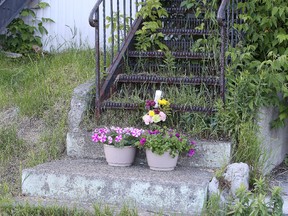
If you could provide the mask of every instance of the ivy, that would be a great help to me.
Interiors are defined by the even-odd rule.
[[[165,8],[164,9],[160,1],[161,0],[148,0],[145,2],[140,2],[139,5],[142,6],[139,12],[137,13],[137,17],[141,17],[145,20],[142,24],[142,28],[137,31],[136,34],[136,49],[138,50],[147,51],[151,48],[155,50],[159,49],[164,51],[168,51],[169,50],[167,46],[163,43],[161,41],[164,37],[163,33],[156,31],[162,27],[162,23],[160,19],[161,18],[167,18],[168,14]]]
[[[283,0],[267,1],[269,0],[253,0],[251,1],[242,2],[238,4],[238,9],[245,12],[240,15],[240,18],[245,22],[242,24],[237,24],[233,27],[239,31],[245,32],[243,43],[239,43],[235,49],[230,49],[228,54],[231,56],[233,64],[231,66],[232,70],[241,72],[247,70],[254,77],[259,80],[263,78],[263,73],[269,74],[264,85],[269,86],[269,92],[265,91],[260,93],[261,98],[269,103],[259,104],[258,109],[260,105],[275,106],[279,108],[279,116],[272,124],[273,127],[285,126],[285,121],[288,117],[288,110],[287,103],[288,95],[287,91],[288,79],[287,75],[288,73],[288,21],[288,9],[287,2]]]
[[[50,22],[55,22],[49,18],[44,18],[38,19],[35,12],[31,9],[23,9],[20,14],[20,18],[15,18],[7,27],[7,33],[4,35],[0,35],[0,42],[4,50],[25,54],[29,53],[33,51],[33,46],[42,47],[41,36],[49,33],[43,24]],[[45,2],[41,2],[36,5],[36,8],[40,8],[43,9],[50,6]],[[27,24],[24,20],[28,19],[26,18],[31,18],[32,25]]]

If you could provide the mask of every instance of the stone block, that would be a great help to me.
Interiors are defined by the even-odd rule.
[[[108,204],[119,205],[126,203],[133,203],[137,207],[157,212],[163,211],[168,212],[182,213],[186,215],[199,215],[207,198],[207,186],[213,174],[208,171],[195,168],[183,167],[177,167],[174,171],[168,172],[162,172],[149,170],[147,166],[114,167],[108,166],[104,161],[96,160],[61,160],[39,165],[33,168],[23,170],[22,175],[22,193],[27,196],[31,196],[85,202],[103,202]]]

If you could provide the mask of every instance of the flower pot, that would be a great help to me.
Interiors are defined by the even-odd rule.
[[[166,152],[162,155],[159,155],[155,153],[153,153],[150,149],[146,149],[146,156],[148,164],[151,170],[162,171],[169,171],[174,170],[175,166],[176,168],[178,157],[178,155],[173,158],[169,153],[170,152]]]
[[[122,167],[127,166],[131,166],[134,161],[135,156],[136,152],[136,148],[133,146],[124,146],[123,148],[119,148],[115,147],[112,145],[108,145],[104,144],[104,151],[107,163],[111,166],[120,166]]]

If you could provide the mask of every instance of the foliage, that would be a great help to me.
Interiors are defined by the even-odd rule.
[[[288,96],[287,86],[288,58],[288,52],[287,48],[288,44],[288,31],[287,33],[288,21],[286,18],[288,14],[288,8],[286,0],[268,1],[251,0],[239,3],[238,8],[246,13],[241,14],[240,18],[244,20],[244,23],[235,25],[236,30],[240,32],[245,32],[244,44],[238,44],[236,51],[231,48],[230,53],[233,61],[234,69],[240,69],[242,72],[248,70],[251,75],[258,79],[261,79],[263,74],[269,74],[269,78],[265,80],[271,90],[261,95],[262,99],[272,98],[269,101],[270,105],[278,106],[280,114],[277,120],[273,124],[273,126],[283,126],[285,120],[288,116],[287,100]]]
[[[161,155],[168,151],[172,157],[174,157],[179,154],[183,152],[188,152],[188,156],[193,156],[195,152],[194,147],[196,143],[195,141],[191,140],[189,142],[189,138],[187,135],[178,133],[176,130],[172,129],[168,129],[168,128],[164,126],[165,127],[154,127],[158,129],[150,130],[146,131],[141,137],[141,139],[137,144],[138,147],[143,148],[149,149],[154,153]]]
[[[140,136],[144,133],[144,130],[136,128],[130,127],[123,128],[119,127],[117,127],[111,126],[113,127],[97,128],[95,129],[92,136],[92,141],[97,143],[101,143],[109,145],[112,145],[116,147],[133,146],[140,140]]]
[[[113,29],[110,31],[113,32],[114,36],[114,39],[110,36],[108,39],[108,42],[111,43],[113,39],[117,44],[118,42],[118,38],[121,44],[124,38],[124,32],[126,32],[127,33],[130,29],[130,20],[133,19],[133,18],[126,16],[124,21],[124,16],[123,14],[119,14],[119,24],[118,21],[118,13],[114,11],[112,19],[110,16],[105,17],[108,23],[109,24],[106,24],[105,28],[109,28]],[[118,29],[120,34],[119,36],[118,34]]]
[[[40,20],[37,16],[36,18],[36,13],[31,9],[23,9],[20,14],[20,18],[15,18],[7,27],[7,32],[5,35],[1,35],[1,41],[0,41],[2,45],[4,50],[8,50],[14,52],[26,54],[32,52],[34,46],[42,47],[41,35],[48,34],[48,30],[44,27],[44,23],[51,22],[55,22],[51,19],[42,17]],[[43,9],[49,7],[49,3],[41,2],[35,6]],[[31,17],[32,25],[27,24],[24,20],[30,19]]]
[[[10,159],[14,156],[18,157],[20,156],[22,151],[26,149],[25,148],[23,140],[18,138],[17,135],[16,128],[14,127],[9,127],[3,128],[5,127],[0,127],[0,163],[4,163],[4,161],[8,161]]]
[[[167,51],[168,47],[163,43],[161,41],[164,37],[163,33],[156,31],[162,27],[162,23],[160,19],[160,18],[164,18],[168,17],[168,15],[167,11],[163,8],[161,3],[160,0],[146,0],[148,1],[138,3],[142,6],[140,10],[137,14],[137,17],[141,17],[145,20],[142,25],[142,28],[136,31],[136,48],[137,50],[146,51],[151,48],[158,49],[165,51]]]
[[[283,201],[281,195],[281,188],[277,187],[273,188],[268,194],[267,190],[256,190],[252,192],[247,190],[242,184],[236,192],[235,198],[227,201],[227,203],[221,203],[220,196],[214,195],[208,200],[207,207],[202,215],[206,216],[211,215],[227,216],[225,215],[242,216],[250,215],[257,216],[278,216],[283,215],[282,209],[283,205]],[[260,180],[255,182],[255,188],[263,187],[263,183],[263,179],[258,179]],[[270,200],[266,197],[270,194]],[[266,187],[268,185],[264,185]]]
[[[34,206],[26,204],[27,205],[19,205],[7,204],[3,203],[5,204],[0,205],[0,214],[2,215],[13,216],[11,215],[23,216],[28,215],[32,216],[36,216],[40,215],[43,216],[60,215],[64,215],[85,216],[92,216],[92,214],[84,210],[70,209],[67,207],[49,206],[51,207],[38,206]]]

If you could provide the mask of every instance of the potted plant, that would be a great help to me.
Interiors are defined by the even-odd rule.
[[[92,142],[100,143],[104,144],[104,152],[107,163],[112,166],[130,166],[133,162],[135,157],[136,151],[135,144],[139,141],[142,134],[144,130],[136,128],[130,127],[120,128],[122,127],[105,127],[101,128],[96,128],[93,133],[92,138]]]
[[[146,108],[148,111],[142,118],[146,125],[154,124],[154,128],[152,130],[148,130],[143,133],[138,143],[137,141],[137,146],[146,150],[146,155],[148,166],[153,170],[164,171],[168,171],[172,170],[176,167],[179,154],[183,152],[188,152],[188,156],[193,156],[195,152],[194,145],[195,147],[196,141],[190,140],[188,136],[173,129],[168,128],[165,126],[161,127],[158,125],[155,126],[156,123],[165,122],[167,115],[165,114],[170,112],[170,102],[164,99],[162,99],[155,102],[150,100],[146,101]]]

